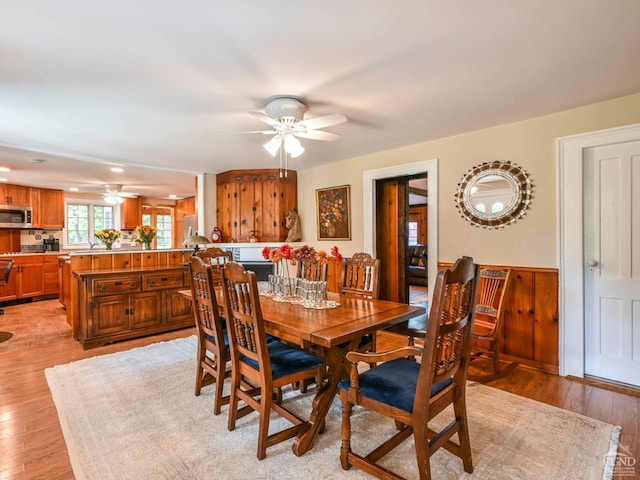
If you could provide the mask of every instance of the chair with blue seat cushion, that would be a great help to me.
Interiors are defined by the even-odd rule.
[[[216,416],[221,412],[221,406],[229,403],[229,396],[223,396],[223,386],[225,378],[230,377],[230,369],[227,368],[230,361],[229,344],[226,332],[224,321],[220,316],[220,311],[214,288],[215,283],[211,266],[198,256],[192,256],[189,265],[192,295],[192,307],[195,320],[197,341],[197,361],[195,391],[196,396],[200,395],[202,387],[215,382],[215,391],[213,411]]]
[[[258,439],[257,458],[261,460],[266,456],[266,448],[293,437],[308,426],[307,422],[281,404],[275,402],[272,394],[263,393],[277,391],[282,387],[311,377],[324,378],[326,366],[322,357],[297,347],[285,344],[278,340],[268,342],[261,310],[255,272],[245,270],[241,264],[229,261],[223,268],[223,290],[226,308],[232,365],[230,402],[228,430],[234,430],[237,419],[253,411],[258,412],[260,417]],[[291,422],[292,426],[269,435],[270,414],[272,410]],[[238,408],[240,400],[246,403],[244,407]]]
[[[457,261],[453,268],[438,273],[426,330],[424,348],[410,346],[384,353],[348,352],[346,358],[351,364],[350,377],[339,384],[340,395],[343,406],[341,464],[345,470],[355,466],[379,478],[402,478],[377,463],[381,459],[408,438],[413,435],[420,479],[430,479],[430,458],[439,448],[443,447],[461,458],[466,472],[471,473],[473,469],[465,401],[465,392],[472,340],[472,333],[477,297],[478,268],[468,256]],[[399,431],[366,456],[355,453],[351,448],[351,415],[356,405],[394,419]],[[429,422],[440,414],[453,418],[440,432],[430,429]],[[382,363],[362,373],[358,371],[358,362],[369,363],[373,360]],[[421,363],[410,360],[414,356],[422,356]],[[448,405],[453,405],[453,416],[449,411],[443,412]],[[452,439],[457,433],[458,441]]]

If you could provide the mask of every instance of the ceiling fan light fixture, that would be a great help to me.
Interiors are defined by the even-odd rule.
[[[275,157],[279,149],[282,142],[282,139],[280,135],[275,135],[270,141],[263,145],[264,148],[274,157]]]
[[[299,157],[306,150],[302,146],[300,142],[295,136],[291,135],[285,135],[284,145],[285,151],[293,158]]]
[[[122,204],[125,200],[123,198],[117,195],[111,194],[109,194],[104,197],[104,201],[107,203],[114,205],[118,204]]]

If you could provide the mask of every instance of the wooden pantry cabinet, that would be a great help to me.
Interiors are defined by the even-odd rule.
[[[286,177],[280,177],[280,169],[261,169],[257,170],[235,170],[221,173],[216,176],[217,220],[217,225],[222,231],[222,242],[247,242],[253,231],[260,242],[280,242],[285,241],[288,233],[285,223],[285,212],[292,209],[297,209],[297,172],[288,169]]]

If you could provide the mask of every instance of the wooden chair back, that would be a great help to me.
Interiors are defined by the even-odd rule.
[[[227,364],[230,358],[225,342],[225,331],[217,300],[212,270],[211,266],[198,256],[193,256],[190,260],[189,267],[192,296],[192,307],[195,321],[198,344],[195,395],[199,395],[202,387],[207,383],[207,378],[211,376],[216,383],[216,393],[214,399],[214,414],[219,414],[221,405],[228,403],[229,398],[222,395],[224,379],[228,376],[226,369]]]
[[[328,269],[327,263],[323,263],[315,259],[301,259],[303,260],[298,260],[296,277],[312,281],[327,281]]]
[[[513,370],[520,362],[512,362],[507,366],[502,367],[500,357],[500,346],[503,329],[503,314],[504,298],[510,284],[511,276],[511,269],[507,268],[487,267],[482,267],[480,272],[478,300],[473,334],[472,359],[486,358],[492,361],[493,374],[474,373],[469,378],[476,381],[490,381],[505,375]]]
[[[195,256],[200,258],[211,266],[211,270],[214,286],[220,288],[222,285],[222,267],[228,262],[233,260],[233,253],[230,251],[226,251],[218,247],[210,247],[198,251]],[[225,319],[225,306],[222,297],[220,297],[220,301],[218,302],[221,316]]]
[[[351,258],[343,258],[343,261],[340,286],[340,294],[357,297],[362,297],[372,299],[377,299],[379,295],[379,283],[380,259],[374,259],[369,253],[355,253]]]
[[[476,308],[476,315],[474,333],[493,336],[498,334],[502,312],[504,298],[510,281],[511,273],[511,269],[505,268],[499,268],[481,267],[480,274],[478,292],[478,300]]]

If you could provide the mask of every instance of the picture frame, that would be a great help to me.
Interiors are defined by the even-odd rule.
[[[316,190],[317,212],[317,234],[318,240],[351,240],[350,186],[349,184],[340,186],[325,188]]]

